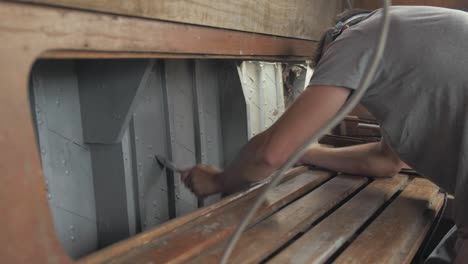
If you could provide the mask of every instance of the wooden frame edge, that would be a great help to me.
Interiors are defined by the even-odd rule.
[[[167,22],[51,7],[47,7],[15,2],[0,2],[0,34],[3,40],[0,44],[0,115],[4,125],[0,126],[0,148],[4,150],[0,156],[0,166],[2,173],[0,180],[0,209],[3,213],[4,228],[0,240],[0,262],[9,263],[68,263],[72,262],[61,246],[56,236],[46,195],[36,136],[34,130],[28,87],[31,67],[38,58],[60,59],[89,58],[214,58],[237,59],[304,60],[314,51],[315,42],[277,37],[197,26],[191,26]]]

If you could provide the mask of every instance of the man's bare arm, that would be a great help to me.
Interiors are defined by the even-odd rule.
[[[356,174],[378,177],[390,177],[398,173],[404,164],[399,158],[398,156],[384,140],[380,142],[370,143],[348,147],[336,148],[320,147],[322,146],[311,147],[305,154],[301,160],[301,163],[314,165],[345,173]]]
[[[327,86],[311,86],[293,103],[274,125],[262,133],[251,139],[243,148],[231,164],[226,167],[225,171],[215,175],[197,165],[182,175],[182,179],[189,188],[196,194],[200,196],[205,196],[219,191],[230,192],[245,184],[264,179],[277,169],[315,132],[335,115],[345,102],[350,92],[347,88]],[[206,189],[205,186],[214,186],[212,183],[218,179],[220,186],[218,191],[214,188]]]

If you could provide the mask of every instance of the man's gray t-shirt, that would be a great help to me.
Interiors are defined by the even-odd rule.
[[[391,21],[389,35],[382,61],[375,78],[362,100],[363,105],[377,118],[381,125],[384,138],[407,164],[455,196],[456,220],[458,226],[468,231],[468,212],[464,212],[468,202],[468,12],[433,7],[411,6],[395,6],[390,9]],[[330,45],[316,68],[310,84],[336,86],[357,89],[360,81],[365,74],[380,32],[380,20],[383,12],[379,9],[360,23],[346,30]]]

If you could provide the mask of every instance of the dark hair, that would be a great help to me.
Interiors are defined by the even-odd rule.
[[[336,32],[337,30],[335,27],[331,27],[326,30],[322,36],[314,53],[312,64],[312,68],[316,66],[322,57],[324,52],[325,47],[329,45],[332,42],[338,37],[340,32]],[[340,22],[344,22],[350,18],[357,15],[362,14],[369,13],[370,11],[363,9],[350,9],[341,13],[336,17],[334,21],[335,25]],[[364,18],[358,20],[354,23],[352,25],[356,24],[363,20]]]

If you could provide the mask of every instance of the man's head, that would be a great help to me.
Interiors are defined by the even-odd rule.
[[[355,25],[365,19],[366,15],[370,13],[370,11],[362,9],[352,9],[344,11],[335,18],[335,27],[328,28],[322,36],[320,40],[314,55],[313,60],[313,67],[315,67],[321,59],[327,48],[342,32],[351,26]]]

